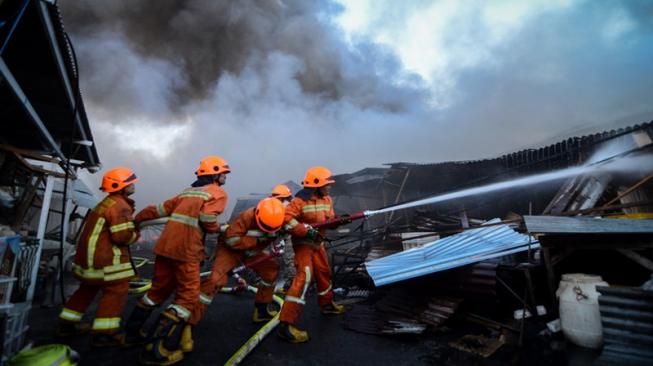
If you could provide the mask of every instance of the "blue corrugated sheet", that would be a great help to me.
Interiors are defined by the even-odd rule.
[[[528,250],[529,242],[529,236],[516,232],[507,225],[498,225],[469,230],[427,244],[422,247],[412,249],[371,261],[366,263],[367,271],[372,278],[376,286],[384,285],[482,261]],[[535,239],[530,238],[531,248],[538,248],[539,244]],[[496,223],[500,221],[496,219],[487,223]]]

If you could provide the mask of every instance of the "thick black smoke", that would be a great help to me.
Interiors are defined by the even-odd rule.
[[[346,100],[363,108],[377,108],[391,112],[407,111],[424,99],[424,89],[404,82],[400,88],[394,83],[399,77],[410,78],[400,72],[400,65],[394,56],[373,45],[360,45],[355,52],[349,50],[338,32],[334,32],[328,16],[337,6],[327,1],[283,0],[242,0],[236,1],[214,0],[142,0],[82,1],[61,2],[67,26],[82,45],[83,75],[92,79],[93,88],[87,88],[88,97],[101,102],[104,108],[138,114],[142,106],[131,106],[133,100],[145,99],[140,93],[153,93],[163,105],[147,100],[153,112],[180,114],[189,103],[204,99],[219,78],[226,73],[238,75],[248,66],[276,52],[296,57],[302,64],[294,76],[304,92],[332,100]],[[133,57],[145,64],[134,66]],[[158,71],[152,76],[151,69]],[[132,71],[135,66],[141,70]],[[145,75],[131,75],[137,72]]]

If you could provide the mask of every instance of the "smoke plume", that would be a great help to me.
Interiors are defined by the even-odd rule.
[[[372,18],[364,30],[349,31],[338,21],[355,5],[327,0],[117,0],[113,1],[71,0],[60,2],[67,31],[71,34],[80,64],[82,90],[103,166],[131,165],[141,179],[136,198],[139,206],[165,199],[189,184],[201,156],[218,153],[229,161],[233,171],[225,187],[232,199],[253,192],[265,192],[275,184],[291,179],[299,181],[308,166],[325,165],[338,174],[395,161],[429,162],[484,158],[588,129],[611,127],[615,121],[630,125],[652,117],[653,75],[648,71],[651,54],[651,21],[632,3],[627,7],[614,3],[603,5],[582,1],[546,2],[546,6],[503,3],[499,14],[490,4],[453,1],[416,2],[400,6],[393,2],[379,1],[366,14]]]

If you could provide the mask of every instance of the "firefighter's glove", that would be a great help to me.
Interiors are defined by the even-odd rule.
[[[319,235],[319,231],[313,228],[309,228],[307,232],[306,237],[312,240],[316,239]]]

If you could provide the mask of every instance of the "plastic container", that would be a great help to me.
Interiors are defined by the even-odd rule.
[[[4,275],[0,275],[0,308],[5,307],[10,303],[13,287],[17,279],[14,277],[9,277]]]
[[[596,349],[601,347],[603,339],[601,318],[598,301],[600,294],[596,290],[596,286],[609,286],[599,275],[577,274],[563,274],[556,294],[559,299],[559,311],[562,331],[566,338],[571,342],[579,346],[589,348]]]
[[[31,308],[31,304],[27,302],[15,304],[10,308],[5,310],[6,312],[6,320],[4,332],[3,347],[3,357],[10,357],[21,349],[27,332],[29,328],[28,324],[28,316]]]

